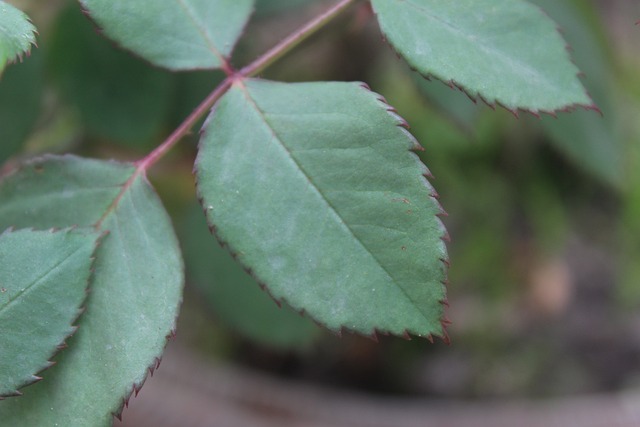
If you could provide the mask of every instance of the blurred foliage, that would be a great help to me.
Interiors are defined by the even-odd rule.
[[[43,59],[38,49],[34,49],[29,58],[22,63],[9,66],[0,79],[0,164],[19,151],[27,137],[34,127],[39,115],[40,107],[44,84],[43,73]]]
[[[118,49],[109,41],[97,34],[92,24],[73,3],[69,8],[63,10],[56,22],[49,53],[49,69],[64,99],[73,105],[78,111],[84,125],[90,133],[112,141],[132,146],[149,148],[155,146],[169,112],[173,94],[173,80],[170,73],[153,68],[144,62]]]
[[[461,92],[416,76],[385,45],[366,5],[357,6],[270,68],[265,77],[289,80],[364,80],[384,96],[412,126],[411,130],[426,149],[421,156],[436,178],[433,182],[450,217],[444,219],[451,235],[450,306],[452,347],[382,338],[380,345],[347,334],[342,340],[319,336],[315,325],[277,305],[219,248],[193,206],[193,142],[171,154],[172,167],[160,166],[152,176],[179,229],[187,260],[191,298],[181,321],[183,329],[199,328],[201,334],[215,334],[225,356],[239,358],[263,367],[293,362],[288,374],[378,390],[427,393],[444,396],[541,395],[610,390],[630,385],[639,377],[640,345],[637,334],[640,282],[640,62],[637,51],[639,7],[635,16],[615,14],[617,4],[631,1],[602,2],[534,0],[560,24],[576,63],[585,73],[583,80],[604,115],[582,110],[539,119],[522,112],[518,120],[504,110],[473,103]],[[29,11],[42,34],[31,58],[7,68],[0,82],[0,163],[16,153],[68,147],[87,155],[135,159],[154,146],[186,116],[221,79],[221,74],[204,72],[169,74],[152,67],[97,36],[94,27],[80,16],[75,3],[58,14],[32,13],[44,6],[34,0]],[[328,2],[321,0],[258,0],[256,15],[233,61],[237,67],[247,63]],[[246,342],[234,333],[219,339],[223,325],[259,341],[248,356],[242,350]],[[294,357],[281,349],[307,347],[315,339],[322,339],[321,349]],[[620,44],[620,30],[632,40],[629,46]],[[191,317],[198,304],[210,309]],[[75,145],[68,141],[84,134]],[[46,18],[55,25],[38,22]]]
[[[575,164],[614,187],[621,188],[625,175],[624,157],[626,149],[617,120],[619,107],[616,103],[617,92],[614,71],[613,53],[606,41],[602,25],[594,11],[587,2],[580,0],[561,2],[546,0],[533,0],[539,5],[558,23],[570,47],[570,51],[574,60],[584,75],[583,82],[595,103],[602,112],[602,118],[595,117],[593,112],[577,110],[567,114],[560,114],[556,120],[545,116],[542,120],[543,128],[549,133],[550,141]]]
[[[558,24],[566,40],[573,59],[584,75],[583,81],[595,103],[602,112],[602,117],[597,117],[596,112],[579,109],[569,112],[561,112],[555,118],[544,115],[538,121],[531,124],[536,132],[547,132],[548,142],[554,146],[578,167],[582,168],[616,189],[623,186],[625,149],[617,119],[616,90],[614,76],[614,64],[611,57],[612,53],[604,38],[602,24],[598,19],[593,8],[586,1],[580,0],[561,2],[542,0],[533,0],[534,3],[542,7]],[[425,81],[416,76],[417,84],[435,106],[439,108],[465,129],[473,129],[476,118],[486,108],[479,100],[477,105],[470,103],[468,97],[459,90],[450,90],[444,85]],[[524,116],[526,120],[531,121],[529,117]]]

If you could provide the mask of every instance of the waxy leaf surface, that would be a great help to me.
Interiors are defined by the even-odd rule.
[[[523,0],[460,0],[452,1],[430,0],[371,0],[382,31],[395,50],[414,68],[425,76],[432,76],[460,87],[473,97],[480,97],[490,104],[500,104],[511,110],[522,109],[534,112],[551,112],[579,105],[589,107],[593,104],[577,76],[578,70],[570,60],[565,43],[553,22],[537,7]]]
[[[424,175],[429,172],[412,151],[420,146],[401,125],[403,121],[375,94],[357,83],[309,83],[287,84],[256,80],[237,81],[215,107],[205,126],[196,165],[198,189],[208,219],[220,240],[227,243],[239,262],[249,269],[277,300],[284,299],[295,309],[303,311],[332,330],[349,329],[367,335],[377,332],[396,334],[445,335],[442,326],[446,249],[442,240],[445,230],[437,215],[442,212]]]
[[[0,228],[33,226],[38,228],[99,225],[100,230],[107,233],[97,251],[91,290],[85,305],[86,311],[80,319],[78,332],[69,340],[69,348],[60,355],[57,365],[47,371],[47,379],[25,389],[22,398],[0,401],[0,419],[8,425],[51,425],[52,415],[60,426],[111,426],[113,413],[118,413],[133,390],[140,388],[150,369],[155,366],[174,327],[182,292],[183,274],[182,260],[170,220],[156,195],[142,174],[137,174],[133,165],[63,156],[48,157],[32,162],[0,181]]]
[[[0,76],[8,62],[12,62],[29,53],[32,44],[35,44],[35,28],[31,23],[25,13],[1,0],[0,1]]]
[[[82,5],[89,11],[90,15],[104,31],[106,35],[125,47],[156,65],[174,70],[203,69],[221,68],[225,61],[229,57],[251,14],[254,0],[81,0]]]
[[[72,325],[80,312],[81,305],[85,299],[92,261],[92,255],[95,249],[99,233],[92,229],[84,230],[40,231],[25,229],[16,231],[7,230],[0,235],[0,323],[2,327],[0,337],[0,398],[19,394],[18,389],[39,380],[36,374],[52,365],[50,358],[76,329]]]

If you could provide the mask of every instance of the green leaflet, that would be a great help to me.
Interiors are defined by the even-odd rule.
[[[26,14],[1,0],[0,1],[0,76],[8,62],[12,62],[22,57],[23,54],[28,54],[32,44],[35,44],[35,28],[30,22]]]
[[[0,182],[0,229],[10,226],[46,228],[96,224],[102,217],[102,231],[108,231],[97,252],[91,289],[78,331],[69,342],[69,348],[62,353],[56,366],[47,371],[47,379],[24,390],[24,397],[0,401],[0,419],[8,425],[50,425],[52,413],[60,426],[112,425],[112,413],[118,413],[132,391],[141,387],[148,373],[156,364],[174,327],[182,290],[183,274],[182,260],[171,223],[158,198],[142,175],[134,176],[135,168],[127,164],[83,159],[71,156],[43,158],[25,166]],[[113,204],[119,195],[118,204]]]
[[[156,65],[175,70],[201,69],[205,68],[210,69],[220,68],[233,51],[234,46],[251,14],[254,0],[81,0],[82,5],[89,11],[91,16],[103,29],[106,35],[125,47]]]
[[[36,374],[52,365],[50,358],[76,329],[72,325],[80,312],[80,307],[85,299],[93,253],[100,233],[92,229],[84,230],[36,231],[30,230],[8,231],[0,234],[0,321],[3,330],[0,336],[0,401],[3,396],[19,395],[18,389],[39,380]]]
[[[429,0],[371,0],[383,33],[401,56],[420,73],[453,83],[474,97],[479,97],[491,104],[497,103],[511,110],[524,109],[534,112],[549,112],[580,105],[591,109],[592,103],[577,76],[578,70],[571,62],[566,50],[566,44],[558,32],[554,23],[538,8],[522,0],[461,0],[451,1]]]
[[[420,147],[407,131],[400,126],[403,122],[373,93],[356,83],[313,83],[285,84],[251,79],[237,82],[216,106],[205,127],[196,164],[198,189],[209,223],[213,225],[220,240],[227,242],[239,261],[251,271],[276,299],[282,299],[333,330],[345,328],[364,334],[384,333],[426,335],[445,335],[442,327],[446,250],[442,239],[446,232],[438,218],[441,208],[433,197],[433,190],[423,175],[429,171],[410,150]]]
[[[209,234],[200,206],[194,203],[194,208],[189,210],[181,222],[181,234],[186,263],[188,283],[198,288],[207,303],[221,321],[253,341],[275,349],[302,349],[308,347],[318,338],[320,329],[308,319],[304,318],[285,305],[278,307],[255,282]]]

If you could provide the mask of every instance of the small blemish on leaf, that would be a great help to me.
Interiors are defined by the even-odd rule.
[[[407,204],[411,204],[411,202],[406,198],[394,198],[393,201],[401,202]]]

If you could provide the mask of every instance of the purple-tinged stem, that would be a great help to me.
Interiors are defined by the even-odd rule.
[[[114,200],[94,226],[96,229],[100,230],[104,221],[108,216],[112,212],[117,208],[123,196],[133,184],[139,176],[145,174],[147,169],[154,164],[161,158],[190,131],[194,124],[203,116],[204,116],[215,103],[228,89],[231,85],[233,80],[228,77],[204,100],[198,106],[163,143],[142,159],[134,164],[137,166],[134,172],[123,186],[121,190]]]
[[[240,77],[249,77],[257,75],[301,43],[317,31],[338,15],[356,0],[341,0],[333,6],[304,25],[292,33],[267,52],[262,55],[253,62],[239,71]]]
[[[161,158],[183,137],[188,134],[197,121],[209,111],[215,103],[229,88],[233,82],[232,78],[227,77],[224,81],[219,84],[213,92],[203,101],[196,108],[171,134],[165,141],[145,157],[136,163],[137,170],[144,171],[157,162]]]
[[[130,181],[133,182],[141,173],[145,173],[147,169],[153,165],[161,158],[187,134],[198,120],[206,114],[220,97],[230,88],[234,81],[257,75],[290,51],[329,22],[357,0],[341,0],[321,14],[317,16],[284,39],[250,64],[238,71],[233,72],[229,66],[224,70],[227,74],[227,78],[181,123],[163,143],[142,159],[135,163],[137,168]]]

